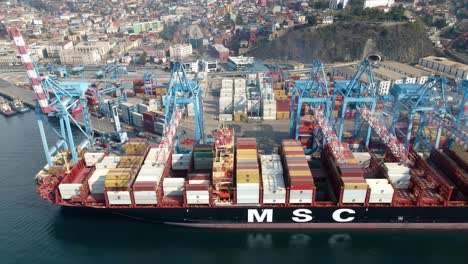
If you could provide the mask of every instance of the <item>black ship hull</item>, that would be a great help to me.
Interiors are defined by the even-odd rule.
[[[468,208],[464,207],[332,207],[290,207],[286,208],[264,207],[231,207],[199,208],[98,208],[74,207],[70,210],[85,209],[89,212],[111,213],[145,221],[182,226],[204,228],[259,229],[464,229],[468,229]]]

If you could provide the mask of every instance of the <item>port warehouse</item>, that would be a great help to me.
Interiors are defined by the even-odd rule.
[[[403,166],[397,162],[391,162],[393,157],[387,156],[386,162],[380,165],[375,153],[363,152],[348,152],[346,164],[340,164],[331,156],[329,145],[325,148],[321,159],[311,160],[305,157],[301,143],[295,140],[283,140],[279,152],[266,155],[259,155],[255,138],[238,138],[236,143],[233,129],[220,128],[215,134],[214,145],[206,144],[194,145],[192,153],[178,154],[170,153],[168,161],[164,164],[157,163],[154,154],[156,147],[141,139],[125,143],[125,156],[115,156],[104,153],[86,153],[83,158],[63,179],[57,191],[55,199],[58,204],[85,204],[89,206],[126,207],[178,207],[182,206],[209,207],[233,204],[239,205],[266,204],[273,206],[298,205],[331,206],[335,205],[358,206],[465,206],[468,187],[466,173],[466,164],[455,152],[448,150],[443,151],[435,150],[430,154],[429,164],[416,153],[409,153],[416,165],[410,168]],[[233,184],[232,197],[220,187],[216,194],[214,185]]]

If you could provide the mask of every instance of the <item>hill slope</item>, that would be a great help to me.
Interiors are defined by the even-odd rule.
[[[431,42],[427,37],[423,25],[419,23],[411,23],[388,25],[375,25],[356,22],[352,23],[340,23],[313,29],[309,28],[292,31],[280,38],[264,44],[262,47],[252,51],[250,54],[261,59],[277,59],[294,60],[302,62],[310,62],[314,59],[319,59],[325,62],[350,61],[359,60],[363,59],[363,54],[379,53],[387,60],[394,60],[402,62],[412,62],[416,61],[421,57],[432,54],[433,50]]]

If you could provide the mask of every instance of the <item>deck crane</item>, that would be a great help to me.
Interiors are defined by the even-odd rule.
[[[83,82],[64,82],[60,83],[50,78],[40,78],[36,68],[33,62],[22,35],[18,28],[9,28],[9,32],[13,38],[26,70],[31,85],[36,97],[36,117],[47,162],[49,169],[54,165],[53,158],[57,153],[59,155],[64,152],[70,151],[73,162],[78,162],[78,155],[71,128],[71,123],[75,123],[86,139],[79,145],[80,149],[87,147],[90,148],[93,143],[93,138],[90,120],[87,109],[87,102],[85,93],[88,88],[88,84]],[[50,150],[44,129],[43,114],[51,116],[58,116],[60,125],[60,132],[53,128],[52,129],[58,140]],[[68,111],[79,105],[83,108],[83,112],[84,130],[78,123]]]
[[[328,142],[332,152],[338,163],[345,164],[346,162],[345,152],[350,150],[344,146],[338,138],[329,121],[330,107],[330,93],[323,66],[320,61],[314,61],[308,80],[304,81],[295,81],[293,87],[291,106],[290,125],[290,138],[299,139],[299,130],[301,109],[303,104],[309,104],[311,109],[324,136],[323,143],[324,144]],[[318,130],[314,131],[317,135]]]
[[[465,84],[463,98],[460,104],[460,111],[458,116],[453,115],[447,101],[447,89],[448,80],[444,77],[431,76],[425,84],[399,84],[395,85],[391,88],[390,92],[394,97],[393,119],[391,129],[396,135],[405,136],[405,147],[409,147],[414,137],[414,149],[422,147],[428,150],[440,148],[440,139],[443,131],[450,139],[461,145],[464,149],[468,149],[468,130],[465,125],[461,121],[464,114],[464,105],[468,96],[466,92],[468,89]],[[438,128],[434,136],[433,134],[424,132],[428,125],[432,125]],[[415,134],[413,130],[415,119],[419,115],[419,125]],[[407,131],[403,131],[400,127],[407,127]]]
[[[173,119],[179,116],[179,112],[184,110],[187,105],[192,104],[194,109],[195,116],[194,120],[195,124],[195,139],[197,143],[204,142],[203,112],[202,103],[202,93],[201,88],[198,82],[189,80],[185,70],[183,64],[179,62],[175,62],[172,71],[167,93],[165,96],[165,121],[166,127],[174,123]]]

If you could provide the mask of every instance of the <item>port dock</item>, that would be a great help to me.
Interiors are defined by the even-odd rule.
[[[35,107],[35,101],[34,103],[35,97],[33,91],[19,86],[18,87],[9,82],[4,80],[0,80],[0,95],[6,98],[10,99],[17,98],[21,98],[25,104],[33,108]],[[93,129],[95,133],[102,134],[109,133],[114,131],[114,126],[109,120],[104,118],[100,119],[94,116],[90,115],[92,129]],[[80,112],[76,117],[78,123],[84,128],[84,125],[82,117]]]

